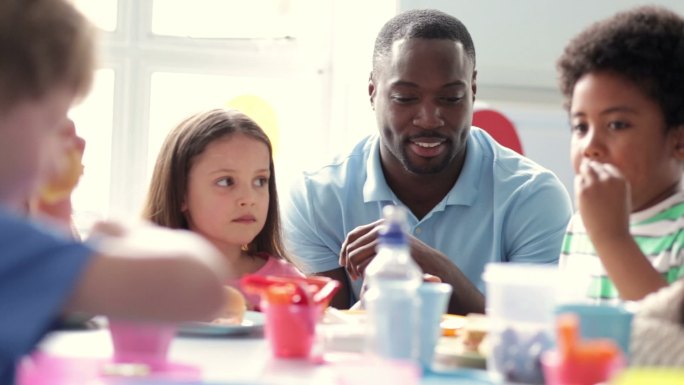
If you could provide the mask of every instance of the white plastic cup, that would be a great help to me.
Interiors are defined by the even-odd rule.
[[[430,369],[433,361],[435,348],[441,334],[441,327],[440,327],[442,316],[446,313],[449,301],[452,291],[452,285],[445,283],[424,282],[417,290],[421,300],[420,323],[420,330],[419,334],[420,342],[419,346],[420,350],[419,357],[421,365],[426,369]]]
[[[490,327],[488,340],[491,348],[487,363],[488,371],[508,382],[516,382],[532,384],[544,384],[540,360],[542,354],[553,346],[554,336],[553,330],[558,276],[558,267],[554,265],[546,265],[511,263],[490,263],[486,265],[483,277],[486,283],[486,311]]]

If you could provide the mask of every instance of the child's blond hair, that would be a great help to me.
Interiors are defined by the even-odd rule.
[[[5,111],[18,103],[28,99],[39,99],[57,87],[65,87],[73,91],[77,97],[84,97],[91,87],[94,65],[94,29],[85,17],[68,2],[64,0],[1,0],[0,5],[0,112]]]

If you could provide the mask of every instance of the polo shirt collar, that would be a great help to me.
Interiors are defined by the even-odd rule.
[[[366,179],[363,186],[363,198],[365,203],[377,201],[387,201],[398,202],[397,197],[389,187],[384,176],[381,164],[379,147],[380,143],[379,135],[375,134],[371,139],[372,141],[366,163]]]
[[[443,210],[445,205],[460,205],[471,206],[475,201],[482,172],[484,154],[480,144],[473,138],[473,131],[478,129],[473,127],[467,139],[467,149],[465,163],[457,182],[448,193],[444,200],[437,205],[434,210]],[[380,138],[376,133],[372,138],[372,142],[366,163],[366,179],[363,186],[363,198],[365,203],[376,201],[387,201],[398,202],[399,200],[387,184],[381,165],[379,148]]]

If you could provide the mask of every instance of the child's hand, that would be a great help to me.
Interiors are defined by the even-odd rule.
[[[577,205],[585,227],[594,245],[598,242],[616,237],[621,237],[629,233],[629,217],[631,210],[629,185],[617,168],[610,164],[595,162],[597,161],[584,160],[580,166],[579,174],[575,178],[575,189]]]
[[[151,258],[180,257],[188,257],[201,260],[207,265],[212,266],[212,270],[219,273],[224,280],[228,275],[228,268],[222,254],[210,243],[203,237],[189,231],[164,228],[145,221],[131,222],[110,220],[97,222],[91,229],[88,241],[96,250],[111,256],[134,256]]]

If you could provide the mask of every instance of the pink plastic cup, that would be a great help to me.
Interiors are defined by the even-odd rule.
[[[280,358],[305,358],[309,356],[315,337],[315,329],[317,321],[319,317],[320,309],[315,306],[292,304],[277,304],[267,303],[264,308],[265,318],[265,336],[269,341],[274,356]]]
[[[109,320],[109,329],[112,340],[114,353],[114,361],[118,363],[138,363],[147,365],[153,370],[160,370],[165,368],[168,362],[167,358],[170,345],[176,333],[176,326],[165,324],[143,323],[119,320]]]

